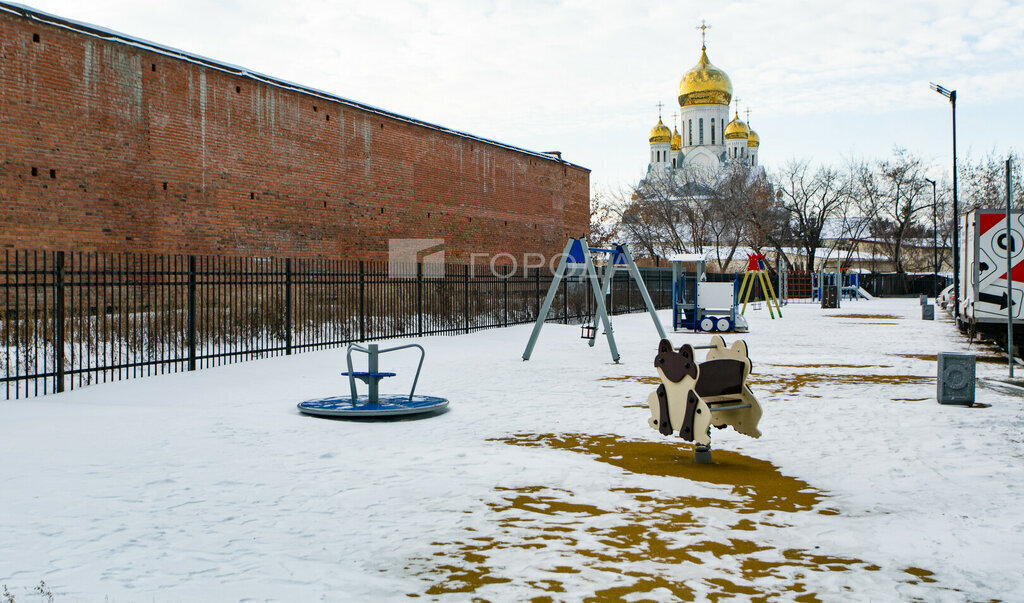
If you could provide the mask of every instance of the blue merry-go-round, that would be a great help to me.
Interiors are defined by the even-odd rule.
[[[347,354],[347,363],[348,371],[341,374],[349,378],[350,396],[338,396],[302,401],[297,406],[301,413],[318,416],[350,418],[371,417],[386,417],[427,413],[442,410],[450,403],[444,398],[414,394],[425,356],[425,350],[419,344],[410,344],[382,349],[376,344],[370,344],[366,347],[355,344],[349,344]],[[384,372],[379,369],[379,354],[416,347],[421,354],[411,389],[408,395],[398,394],[380,394],[379,389],[379,382],[383,379],[396,376],[394,372]],[[352,351],[367,353],[367,371],[357,371],[353,370]],[[357,378],[367,384],[368,391],[366,395],[358,394],[355,381]]]

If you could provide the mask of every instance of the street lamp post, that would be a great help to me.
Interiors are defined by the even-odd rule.
[[[938,293],[938,286],[937,275],[939,268],[937,244],[937,220],[936,181],[924,177],[925,182],[930,183],[933,189],[933,250],[934,262],[933,285],[934,296],[937,303]]]
[[[930,82],[930,88],[949,99],[952,109],[952,131],[953,153],[953,235],[953,273],[955,301],[954,306],[954,319],[959,325],[959,305],[962,298],[959,286],[959,242],[958,219],[957,163],[956,146],[956,91],[947,89],[940,85]]]

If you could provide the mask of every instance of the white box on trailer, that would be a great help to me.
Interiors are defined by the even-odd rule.
[[[1007,323],[1007,306],[1012,297],[1012,311],[1014,323],[1024,322],[1024,211],[1012,210],[1010,217],[1010,231],[1007,237],[1006,210],[977,209],[966,214],[963,224],[960,275],[963,294],[960,301],[962,318],[969,323]],[[1010,251],[1010,271],[1007,270],[1007,246]],[[1007,295],[1007,279],[1011,282],[1010,296]]]

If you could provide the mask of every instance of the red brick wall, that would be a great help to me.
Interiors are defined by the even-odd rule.
[[[339,100],[278,86],[167,54],[24,18],[0,9],[0,245],[9,248],[166,252],[269,256],[387,259],[388,238],[444,238],[447,262],[464,262],[472,252],[559,252],[567,237],[585,234],[588,220],[589,170],[357,107]]]

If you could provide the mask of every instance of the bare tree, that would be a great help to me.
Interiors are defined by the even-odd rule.
[[[952,189],[949,181],[942,181],[937,184],[936,197],[935,226],[938,249],[938,263],[940,273],[948,266],[948,271],[952,272],[952,234],[953,230]]]
[[[1019,153],[1011,149],[1007,156],[998,156],[994,150],[977,160],[968,157],[958,163],[960,210],[965,212],[978,208],[992,209],[1005,207],[1006,199],[1006,184],[1005,161],[1009,158],[1012,164],[1011,183],[1015,207],[1024,207],[1024,157]]]
[[[657,213],[654,203],[644,199],[629,198],[620,202],[618,212],[618,228],[629,245],[637,250],[636,256],[654,258],[659,256],[662,251],[662,236]]]
[[[620,235],[620,211],[616,203],[607,195],[598,193],[591,199],[590,208],[590,222],[587,237],[588,244],[599,247],[607,247],[619,241]]]
[[[714,173],[709,170],[697,168],[683,168],[651,174],[630,191],[627,198],[621,202],[620,227],[625,235],[636,245],[654,256],[695,251],[704,247],[712,237],[712,228],[709,222],[716,199]]]
[[[786,251],[794,238],[790,227],[789,214],[773,186],[764,178],[756,178],[749,187],[748,200],[743,209],[742,217],[745,223],[744,231],[746,244],[756,253],[765,253],[773,250],[776,257],[790,269],[794,268],[793,260]]]
[[[822,246],[824,226],[833,218],[846,219],[851,197],[851,180],[848,174],[830,166],[822,166],[812,170],[807,160],[790,160],[775,177],[782,207],[787,211],[794,242],[804,251],[806,260],[804,270],[814,271],[816,251]]]
[[[904,274],[908,267],[915,268],[915,258],[908,256],[910,239],[925,237],[925,229],[919,221],[925,211],[931,209],[931,195],[924,195],[925,185],[921,159],[902,148],[896,147],[892,159],[878,161],[870,172],[863,172],[859,180],[863,190],[871,190],[875,198],[873,235],[882,242],[882,247],[897,273]]]
[[[715,189],[716,202],[710,210],[709,221],[716,263],[719,271],[725,271],[735,257],[738,247],[748,241],[748,222],[745,215],[753,201],[752,197],[755,192],[754,180],[746,169],[729,169],[724,178],[719,181]]]

